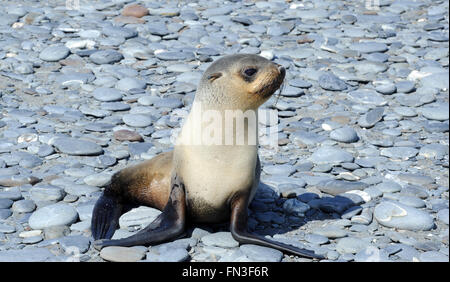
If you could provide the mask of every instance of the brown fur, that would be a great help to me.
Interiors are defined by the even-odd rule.
[[[125,168],[119,172],[113,177],[111,186],[110,187],[111,191],[127,200],[159,209],[163,209],[168,200],[170,192],[170,186],[172,171],[172,165],[173,151],[162,153],[152,159],[143,162],[137,165]]]

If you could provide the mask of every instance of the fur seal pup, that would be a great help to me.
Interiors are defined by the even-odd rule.
[[[323,258],[311,251],[274,241],[251,233],[247,232],[248,207],[258,187],[260,174],[260,164],[257,150],[258,144],[250,142],[252,132],[257,141],[257,108],[268,100],[275,91],[280,88],[285,76],[284,68],[260,56],[247,54],[238,54],[223,57],[210,65],[202,76],[197,90],[192,108],[183,126],[173,151],[162,153],[152,159],[124,169],[115,174],[94,207],[92,219],[92,234],[95,240],[94,245],[97,249],[107,246],[128,246],[157,244],[177,238],[184,233],[188,221],[192,222],[215,223],[230,219],[230,230],[234,239],[241,243],[262,245],[297,255],[315,258]],[[159,209],[163,212],[149,225],[130,237],[116,240],[110,240],[117,228],[120,215],[138,205],[143,205]],[[216,113],[220,120],[227,116],[227,111],[240,111],[255,114],[256,120],[245,119],[244,131],[240,132],[226,126],[216,135],[218,143],[206,144],[202,138],[197,145],[199,131],[210,129],[211,125],[202,119],[204,113]],[[231,144],[223,132],[228,130],[233,136]],[[237,143],[238,138],[247,136],[247,141],[243,144]]]

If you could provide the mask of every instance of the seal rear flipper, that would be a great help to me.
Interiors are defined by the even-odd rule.
[[[281,251],[291,253],[295,255],[319,259],[325,258],[312,252],[314,251],[299,248],[279,242],[267,239],[261,236],[249,233],[247,230],[247,220],[248,216],[247,212],[248,200],[248,194],[238,194],[233,197],[231,204],[231,214],[230,231],[232,235],[235,240],[242,244],[252,244],[259,245],[272,248],[277,249]]]
[[[92,235],[95,240],[102,239],[110,239],[113,235],[118,226],[119,218],[123,212],[123,204],[118,201],[113,195],[105,191],[96,203],[94,208],[92,217],[91,224]]]
[[[169,200],[162,212],[156,219],[145,228],[136,234],[129,237],[117,240],[98,240],[94,242],[94,248],[99,249],[108,246],[122,246],[127,247],[139,245],[147,245],[165,242],[178,237],[185,231],[186,215],[186,199],[184,185],[175,179],[175,180],[172,184],[172,188]]]

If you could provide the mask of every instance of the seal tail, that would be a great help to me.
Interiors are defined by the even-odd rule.
[[[95,240],[102,239],[111,239],[114,233],[118,226],[119,222],[119,217],[122,215],[124,206],[115,195],[106,189],[96,203],[93,212],[91,224],[92,235]]]

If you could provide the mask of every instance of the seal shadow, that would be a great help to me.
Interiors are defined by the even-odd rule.
[[[308,192],[301,195],[303,199],[311,199],[308,203],[312,207],[301,216],[287,212],[283,208],[284,202],[290,199],[295,199],[299,200],[299,196],[295,197],[284,198],[270,186],[261,182],[256,193],[254,198],[250,204],[248,210],[249,217],[248,224],[248,230],[256,234],[263,236],[269,235],[270,236],[281,235],[298,229],[302,226],[311,221],[336,220],[341,219],[341,215],[351,209],[359,207],[354,202],[347,198],[339,196],[324,196],[319,199],[317,194]],[[192,232],[193,228],[198,227],[211,232],[229,231],[229,222],[221,222],[223,223],[205,224],[190,224],[187,232],[188,236]]]

